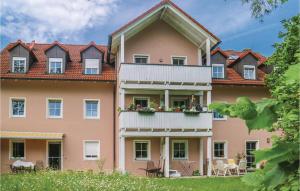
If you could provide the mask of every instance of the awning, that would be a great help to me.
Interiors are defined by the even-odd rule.
[[[54,139],[56,140],[63,139],[63,133],[57,133],[39,132],[24,132],[6,131],[0,131],[0,137],[1,139],[5,138],[9,138],[26,139],[49,139],[53,140]]]

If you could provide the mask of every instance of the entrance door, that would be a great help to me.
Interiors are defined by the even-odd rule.
[[[56,170],[60,170],[61,168],[61,142],[49,142],[48,145],[48,166],[52,169]]]

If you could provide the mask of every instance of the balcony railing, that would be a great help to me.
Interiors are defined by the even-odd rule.
[[[158,82],[181,83],[193,83],[191,84],[199,83],[204,84],[211,83],[211,67],[207,66],[186,65],[182,66],[177,66],[169,64],[146,64],[126,63],[122,63],[120,67],[119,75],[120,77],[120,81],[144,82]]]
[[[197,114],[199,115],[191,114],[186,114],[182,112],[157,112],[150,114],[141,113],[133,111],[125,112],[120,112],[120,128],[123,129],[162,129],[160,130],[167,129],[199,129],[203,130],[212,128],[212,113],[208,112],[202,113]]]

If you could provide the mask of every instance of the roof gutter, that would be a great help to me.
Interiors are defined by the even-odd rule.
[[[211,49],[211,51],[215,49],[222,41],[218,41]]]
[[[110,64],[111,64],[110,61],[111,55],[111,51],[112,39],[112,35],[109,35],[108,38],[108,43],[107,48],[108,52],[107,53],[107,63]]]

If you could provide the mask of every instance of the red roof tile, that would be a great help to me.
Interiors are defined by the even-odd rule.
[[[67,50],[69,54],[70,60],[66,65],[65,74],[47,74],[46,63],[47,57],[46,59],[45,51],[54,44],[41,44],[35,43],[31,51],[35,57],[36,57],[37,61],[33,63],[30,67],[29,71],[25,74],[18,74],[9,72],[10,68],[10,64],[9,62],[10,58],[9,53],[9,47],[15,43],[8,45],[1,53],[0,67],[1,71],[0,76],[2,78],[33,79],[43,79],[66,80],[80,80],[103,81],[113,81],[116,79],[116,75],[115,71],[113,67],[107,64],[103,64],[102,69],[102,73],[99,75],[84,75],[82,66],[81,61],[80,50],[84,49],[87,45],[78,45],[66,44],[62,46]],[[96,47],[106,53],[106,46],[96,45]]]

